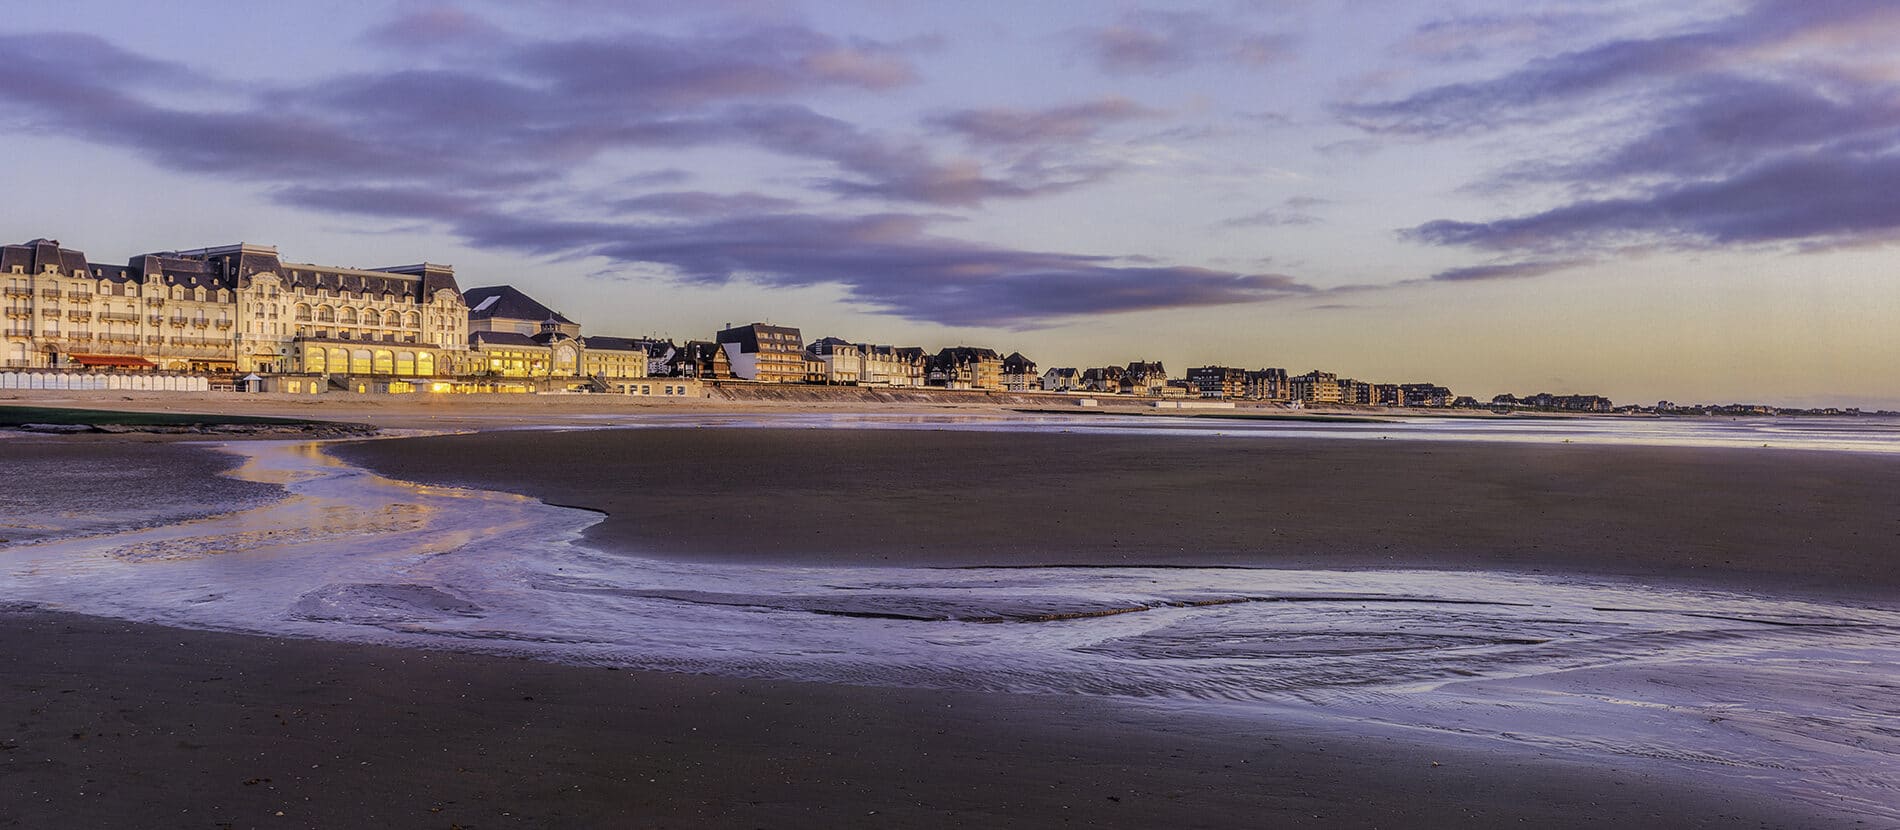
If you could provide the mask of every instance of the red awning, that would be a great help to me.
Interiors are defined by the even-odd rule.
[[[77,354],[68,354],[68,359],[72,362],[87,366],[110,366],[134,368],[153,368],[156,364],[149,360],[143,358],[128,356]]]

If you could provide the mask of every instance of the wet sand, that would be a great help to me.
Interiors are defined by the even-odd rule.
[[[279,488],[216,475],[237,465],[237,457],[185,445],[180,436],[106,435],[60,436],[10,434],[0,438],[0,547],[69,535],[101,532],[165,523],[265,502],[277,496]]]
[[[1281,567],[1476,568],[1566,573],[1892,601],[1900,587],[1900,461],[1890,456],[1794,451],[1410,441],[857,430],[642,429],[580,432],[498,432],[337,446],[335,453],[398,478],[513,491],[609,514],[589,532],[591,543],[611,549],[687,559],[815,564],[984,565],[1225,565]]]
[[[0,827],[930,827],[967,826],[1560,828],[1607,827],[1830,827],[1854,824],[1637,764],[1605,765],[1480,744],[1422,743],[1405,733],[1139,709],[1101,700],[845,687],[580,668],[503,658],[189,631],[27,610],[0,611],[0,781]]]
[[[1832,827],[1856,822],[1763,797],[1681,767],[1635,759],[1588,757],[1374,726],[1135,705],[1111,700],[832,686],[567,667],[524,660],[170,629],[26,610],[0,614],[0,781],[0,826],[762,826],[1605,827]],[[1605,447],[928,432],[656,429],[606,432],[498,433],[351,444],[337,453],[402,478],[512,490],[612,514],[592,531],[597,545],[689,559],[815,563],[1500,567],[1893,598],[1896,519],[1884,499],[1900,481],[1893,459],[1841,454]]]

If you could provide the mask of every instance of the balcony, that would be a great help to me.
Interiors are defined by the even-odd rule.
[[[0,290],[0,294],[9,297],[30,297],[33,293],[31,288],[20,286],[8,286]]]
[[[24,368],[30,366],[30,361],[22,359],[7,359],[4,364],[6,368]]]
[[[217,328],[224,330],[232,329],[233,321],[226,319],[221,319],[216,321]]]
[[[165,299],[161,297],[149,297],[144,301],[147,306],[162,307],[165,303]]]
[[[61,292],[57,289],[42,289],[40,293],[41,297],[45,299],[56,300],[60,298]]]
[[[80,292],[70,291],[65,294],[68,300],[79,302],[90,302],[93,295],[88,292]]]
[[[116,312],[102,312],[97,316],[102,320],[126,322],[137,322],[140,316],[134,313]]]
[[[32,309],[27,307],[19,307],[8,307],[5,312],[6,316],[11,319],[17,319],[30,318],[32,315]]]
[[[67,319],[71,321],[83,321],[90,320],[92,316],[91,312],[79,310],[69,310],[67,314]]]
[[[43,308],[41,311],[41,316],[47,318],[57,318],[60,314],[60,310],[56,308]]]
[[[182,316],[175,316],[170,318],[169,323],[172,327],[176,327],[180,328],[184,327],[187,321],[187,318]]]
[[[96,339],[102,342],[119,343],[125,343],[130,344],[139,342],[138,335],[113,333],[96,334]]]
[[[219,338],[183,336],[168,338],[170,344],[184,346],[221,346],[228,345],[229,341]]]
[[[156,346],[161,344],[163,341],[163,337],[156,335],[148,335],[143,338],[146,345]]]
[[[92,333],[84,331],[68,333],[66,339],[79,342],[88,342],[92,340],[94,336]]]
[[[153,314],[147,316],[147,321],[150,325],[155,326],[161,325],[163,323],[164,317],[158,314]]]
[[[5,336],[10,337],[32,337],[32,331],[28,328],[7,328],[5,331]]]
[[[210,320],[203,318],[197,318],[192,320],[191,324],[193,328],[202,329],[207,328],[210,324]]]

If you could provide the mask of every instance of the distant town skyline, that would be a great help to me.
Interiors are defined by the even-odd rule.
[[[51,236],[109,263],[156,250],[250,242],[352,266],[448,261],[466,286],[515,284],[594,331],[699,339],[730,322],[775,321],[858,342],[995,346],[1052,365],[1274,366],[1395,380],[1430,379],[1467,394],[1589,393],[1624,401],[1900,407],[1900,190],[1900,8],[1881,2],[1502,3],[1290,2],[1127,3],[707,2],[359,3],[344,9],[81,1],[12,8],[0,72],[0,143],[10,159],[4,243]]]

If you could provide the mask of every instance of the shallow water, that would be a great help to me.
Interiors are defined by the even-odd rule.
[[[1375,722],[1569,752],[1687,766],[1888,823],[1900,816],[1900,609],[1510,573],[1268,570],[1228,568],[796,568],[676,563],[599,552],[577,541],[599,515],[498,492],[426,486],[385,479],[331,458],[310,442],[234,442],[223,447],[247,459],[234,476],[285,486],[288,497],[269,506],[179,524],[0,550],[0,599],[171,625],[521,654],[581,664],[863,684],[1120,696],[1163,705],[1294,711],[1345,722]],[[817,425],[1039,429],[1038,419],[935,424],[833,417],[793,422]],[[1230,423],[1160,428],[1232,431]],[[788,425],[773,419],[740,419],[732,425]],[[1083,428],[1155,430],[1147,423]]]

